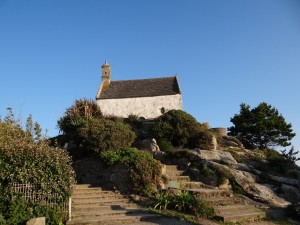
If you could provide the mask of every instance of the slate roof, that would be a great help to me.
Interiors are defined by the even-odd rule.
[[[178,81],[177,76],[160,78],[145,79],[135,80],[131,80],[111,81],[107,89],[101,93],[97,99],[112,99],[127,98],[144,97],[148,97],[161,96],[170,95],[181,94],[181,93]]]

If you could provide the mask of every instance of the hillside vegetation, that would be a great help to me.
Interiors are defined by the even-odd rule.
[[[74,172],[71,166],[71,160],[66,151],[58,148],[49,147],[48,142],[42,137],[40,127],[37,123],[33,123],[31,116],[28,117],[25,131],[19,121],[15,119],[12,111],[10,108],[7,116],[0,123],[0,163],[1,167],[0,174],[0,224],[25,224],[28,219],[39,216],[46,216],[47,220],[47,224],[58,224],[67,219],[63,206],[67,202],[72,190],[72,186],[75,182]],[[27,195],[26,202],[22,192],[15,191],[18,186],[24,187],[26,186],[35,187]],[[56,207],[51,207],[47,202],[55,203]],[[34,193],[42,193],[38,198]]]

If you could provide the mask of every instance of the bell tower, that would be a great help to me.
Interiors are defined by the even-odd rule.
[[[105,62],[102,66],[102,81],[103,85],[105,82],[108,86],[110,82],[111,73],[111,69],[110,66],[106,60]]]
[[[110,83],[111,71],[110,66],[106,60],[102,66],[102,77],[101,75],[102,81],[96,96],[96,99],[100,98],[101,93],[103,93],[108,87]]]

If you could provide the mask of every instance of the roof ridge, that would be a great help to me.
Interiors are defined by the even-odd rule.
[[[111,82],[117,82],[132,81],[136,81],[149,80],[162,79],[173,78],[177,77],[175,74],[174,76],[162,77],[148,78],[137,79],[123,80],[111,80]]]

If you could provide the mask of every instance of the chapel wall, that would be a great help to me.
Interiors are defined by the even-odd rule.
[[[167,111],[173,109],[182,110],[182,94],[177,94],[175,95],[160,96],[148,97],[132,98],[112,99],[99,99],[96,101],[100,108],[104,116],[114,116],[126,118],[130,115],[136,115],[139,117],[143,117],[149,119],[155,118],[162,115],[162,107]]]

